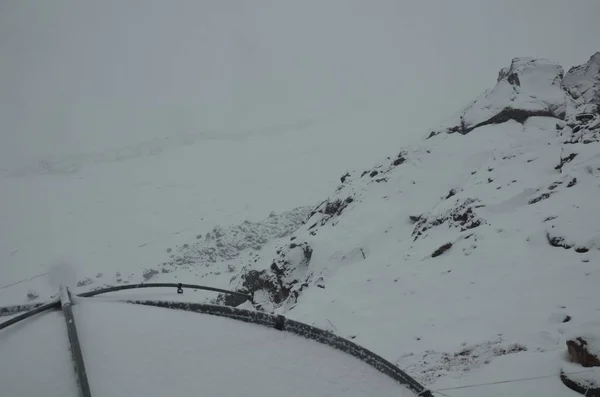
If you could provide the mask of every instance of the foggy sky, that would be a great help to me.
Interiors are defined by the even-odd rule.
[[[20,0],[0,2],[0,165],[48,154],[92,152],[173,134],[238,134],[275,125],[355,114],[375,108],[394,116],[402,124],[389,125],[401,134],[423,133],[494,84],[499,69],[518,56],[544,57],[560,62],[565,68],[585,62],[600,48],[599,0],[404,0],[247,0],[166,0],[38,1]]]

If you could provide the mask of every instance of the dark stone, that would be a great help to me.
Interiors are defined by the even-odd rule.
[[[561,158],[559,165],[556,166],[555,169],[558,170],[562,171],[562,167],[567,163],[571,162],[577,155],[577,153],[571,153],[570,155],[564,158]]]
[[[393,165],[393,166],[397,166],[402,164],[407,160],[403,157],[401,156],[394,160]]]
[[[520,81],[518,76],[517,73],[512,73],[507,77],[507,81],[512,85],[519,86],[520,88]]]
[[[543,200],[548,199],[551,195],[551,193],[543,193],[543,194],[537,197],[530,200],[529,200],[528,204],[530,205],[535,204]]]
[[[600,367],[600,358],[590,352],[587,347],[588,345],[587,341],[583,337],[579,337],[574,339],[566,341],[570,360],[575,363],[582,365],[584,367]]]
[[[409,219],[410,219],[412,223],[414,223],[418,222],[421,218],[422,215],[417,216],[411,215],[410,214]]]
[[[568,188],[575,186],[577,183],[578,182],[576,177],[574,177],[567,185]]]
[[[564,238],[563,237],[551,236],[548,232],[546,236],[547,240],[551,246],[559,248],[570,249],[574,246],[567,243],[566,243]]]
[[[595,115],[594,114],[586,113],[582,113],[584,114],[579,114],[575,116],[575,118],[577,121],[586,122],[591,120],[594,119]]]
[[[585,253],[589,251],[589,248],[585,247],[576,247],[575,250],[577,253]]]
[[[566,315],[562,322],[562,323],[566,323],[570,321],[572,319],[571,316],[567,315]]]
[[[370,173],[370,177],[376,177],[374,176],[378,175],[379,172],[376,170],[375,170]]]
[[[455,195],[456,195],[456,191],[455,189],[451,189],[446,197],[446,199],[447,199]]]
[[[431,256],[433,258],[437,257],[441,255],[447,251],[452,247],[452,242],[451,244],[450,242],[443,245],[434,251]]]
[[[341,182],[341,183],[345,183],[346,179],[351,176],[349,175],[351,174],[347,173],[345,174],[340,178]]]

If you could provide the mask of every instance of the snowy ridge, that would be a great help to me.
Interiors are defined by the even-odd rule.
[[[593,298],[600,278],[596,265],[600,260],[600,203],[597,199],[600,186],[600,116],[597,111],[581,118],[581,109],[590,104],[579,97],[577,102],[563,87],[561,67],[545,60],[519,59],[501,73],[498,84],[463,111],[460,124],[441,129],[420,144],[404,147],[399,154],[368,170],[344,174],[335,193],[316,207],[302,226],[290,236],[269,245],[231,281],[231,287],[254,294],[260,308],[279,312],[340,334],[415,371],[410,374],[426,383],[440,385],[489,365],[507,377],[532,373],[531,366],[556,374],[566,363],[563,358],[567,336],[600,325],[596,318],[600,305]],[[548,380],[546,392],[566,392],[559,380]],[[473,359],[453,359],[472,356],[464,352],[465,345],[476,346]],[[523,112],[506,113],[507,108]],[[566,76],[582,69],[574,68]]]
[[[491,90],[486,91],[476,100],[459,113],[440,130],[431,132],[430,137],[443,132],[451,133],[458,132],[465,134],[483,125],[500,123],[511,119],[522,121],[531,116],[546,116],[564,118],[566,111],[566,97],[560,85],[564,75],[563,68],[559,65],[544,59],[522,58],[514,58],[510,67],[501,69],[496,86]]]

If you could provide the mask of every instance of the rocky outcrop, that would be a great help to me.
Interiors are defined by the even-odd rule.
[[[499,73],[496,86],[491,90],[487,91],[453,118],[442,128],[432,132],[429,137],[442,133],[457,133],[466,134],[479,127],[490,124],[497,124],[512,120],[522,123],[530,117],[535,116],[549,116],[564,119],[566,114],[566,97],[561,87],[564,72],[561,66],[557,64],[544,59],[524,58],[514,58],[509,68],[503,68]]]
[[[477,228],[481,225],[487,223],[476,214],[475,209],[480,208],[481,205],[477,199],[468,198],[468,199],[457,201],[451,209],[442,213],[434,214],[421,215],[415,224],[412,234],[413,240],[415,241],[425,235],[431,229],[444,224],[450,227],[459,229],[461,231]]]
[[[566,342],[570,359],[573,362],[581,365],[585,367],[600,367],[600,352],[596,351],[592,348],[589,339],[590,338],[578,337],[577,338],[569,340]]]
[[[273,261],[269,269],[259,270],[251,270],[242,274],[242,287],[236,291],[255,296],[257,292],[263,292],[273,304],[278,305],[290,298],[296,299],[300,291],[307,286],[311,276],[309,270],[309,266],[312,256],[313,250],[309,244],[305,242],[298,243],[294,241],[288,245],[277,250],[277,257]],[[244,301],[245,299],[230,295],[226,296],[221,296],[219,300],[229,306],[236,306]]]
[[[572,98],[579,102],[594,105],[600,105],[600,52],[596,52],[586,64],[570,68],[562,82],[564,89],[570,94]]]

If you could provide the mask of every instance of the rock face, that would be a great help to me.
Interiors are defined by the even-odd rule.
[[[586,64],[574,67],[570,69],[564,78],[562,84],[564,88],[574,99],[582,102],[596,105],[600,105],[600,52],[596,52]]]
[[[589,341],[582,337],[580,337],[567,341],[567,345],[569,356],[572,362],[577,363],[585,367],[600,367],[600,361],[599,352],[594,351],[594,348],[591,348]]]
[[[531,116],[546,116],[564,119],[566,112],[566,97],[561,86],[564,73],[563,68],[559,65],[544,59],[524,58],[514,58],[510,67],[500,70],[496,86],[486,92],[460,112],[444,126],[440,129],[432,132],[431,137],[443,132],[448,133],[458,132],[462,134],[466,134],[481,126],[502,123],[512,119],[521,123]]]

